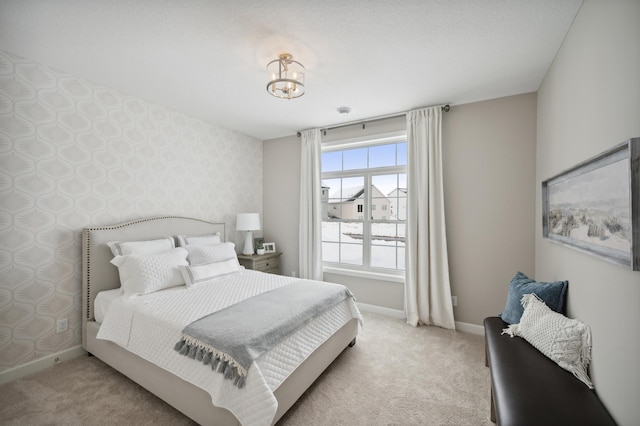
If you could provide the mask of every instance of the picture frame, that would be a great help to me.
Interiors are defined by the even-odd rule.
[[[255,250],[262,249],[264,244],[264,238],[262,237],[254,237],[253,240],[254,244],[254,248]]]
[[[270,253],[275,253],[276,251],[276,247],[274,242],[266,242],[262,244],[265,251],[265,254]]]
[[[547,180],[542,182],[542,223],[543,237],[566,246],[604,259],[608,261],[636,271],[640,271],[640,136],[628,140]]]

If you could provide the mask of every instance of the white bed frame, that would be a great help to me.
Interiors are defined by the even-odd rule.
[[[84,349],[145,388],[201,425],[239,425],[238,421],[230,411],[212,404],[210,395],[206,391],[143,359],[112,342],[95,339],[100,325],[94,319],[94,301],[98,292],[120,287],[117,268],[109,263],[113,256],[106,243],[110,241],[145,240],[166,236],[211,234],[220,233],[222,241],[226,241],[224,223],[213,223],[196,219],[180,217],[153,217],[109,226],[85,228],[82,234],[83,271],[82,290],[83,305],[82,334]],[[278,408],[272,424],[278,421],[305,391],[345,348],[355,341],[357,333],[357,320],[353,319],[313,352],[274,392],[278,402]]]

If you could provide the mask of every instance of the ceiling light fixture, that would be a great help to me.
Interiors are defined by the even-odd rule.
[[[351,109],[350,107],[339,107],[337,110],[338,113],[343,117],[347,117],[350,115]]]
[[[304,81],[305,69],[302,64],[292,59],[292,55],[283,52],[276,60],[269,62],[266,69],[270,79],[266,87],[268,92],[273,96],[284,99],[291,99],[301,97],[305,92]]]

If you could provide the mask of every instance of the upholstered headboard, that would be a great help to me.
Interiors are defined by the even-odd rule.
[[[123,241],[146,240],[168,236],[185,235],[220,234],[221,241],[225,241],[225,224],[209,222],[197,219],[180,217],[156,217],[140,219],[124,223],[107,226],[84,228],[82,234],[82,265],[83,329],[87,321],[94,321],[94,301],[97,294],[102,291],[120,287],[120,282],[117,268],[109,262],[114,256],[106,243],[113,241]]]

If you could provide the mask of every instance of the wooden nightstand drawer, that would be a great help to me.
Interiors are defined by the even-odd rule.
[[[280,274],[280,271],[278,266],[274,267],[272,267],[268,269],[263,270],[262,272],[266,273],[275,274]]]
[[[271,257],[267,258],[261,258],[254,261],[254,269],[257,270],[261,271],[265,271],[268,269],[272,269],[279,266],[279,259],[276,257]]]
[[[267,273],[278,274],[280,273],[279,259],[282,253],[270,253],[263,255],[245,255],[239,254],[238,259],[241,265],[248,269]]]

